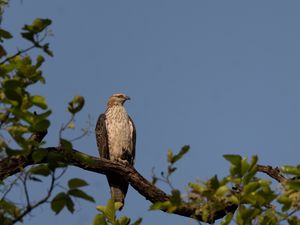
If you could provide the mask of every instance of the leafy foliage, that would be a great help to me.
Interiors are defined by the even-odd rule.
[[[6,57],[0,64],[0,101],[1,105],[0,112],[0,128],[7,131],[15,143],[19,145],[22,149],[21,154],[30,154],[32,148],[40,145],[40,143],[32,139],[28,139],[29,135],[35,132],[42,132],[47,130],[50,125],[49,117],[51,113],[44,97],[39,95],[32,95],[28,89],[29,87],[38,83],[44,84],[45,80],[40,69],[41,66],[45,60],[43,56],[39,54],[34,63],[29,55],[24,54],[32,48],[42,48],[42,40],[38,40],[38,35],[46,29],[51,24],[50,20],[37,19],[30,25],[25,25],[23,29],[25,29],[28,35],[32,35],[32,39],[30,41],[34,44],[30,48],[20,51],[15,54]],[[1,151],[9,155],[12,151],[4,137],[0,137],[1,141],[0,151]],[[6,39],[12,38],[12,35],[7,31],[1,28],[0,33],[0,40],[2,43]],[[0,58],[8,54],[2,45],[0,51],[4,54],[0,54]]]
[[[97,209],[100,213],[96,215],[92,224],[93,225],[129,225],[131,221],[130,218],[126,217],[127,216],[122,216],[119,218],[116,217],[116,212],[122,205],[121,203],[117,202],[115,202],[111,199],[109,199],[106,206],[97,206]],[[137,220],[133,223],[130,224],[132,225],[137,225],[141,224],[142,220],[140,217],[138,220]]]
[[[93,198],[83,191],[78,188],[88,185],[89,184],[85,181],[81,179],[77,178],[73,178],[68,181],[68,185],[69,189],[67,192],[61,192],[59,193],[52,199],[51,204],[51,208],[56,214],[60,213],[63,208],[65,207],[67,208],[69,212],[73,213],[75,209],[74,204],[74,200],[73,202],[72,198],[79,198],[92,202],[96,202]]]
[[[258,157],[254,156],[249,160],[238,155],[224,155],[225,159],[230,162],[230,175],[220,179],[215,175],[207,181],[202,183],[196,182],[190,182],[188,191],[187,198],[182,198],[179,190],[173,189],[169,201],[154,203],[149,210],[163,210],[169,212],[173,212],[183,206],[188,206],[195,209],[195,216],[201,216],[203,221],[209,222],[213,222],[214,214],[220,211],[224,211],[226,206],[231,205],[236,205],[237,209],[234,215],[231,211],[225,216],[221,222],[222,225],[229,224],[233,221],[237,224],[262,224],[266,225],[275,224],[300,224],[300,220],[297,215],[300,209],[300,183],[298,179],[300,167],[284,166],[281,169],[282,173],[290,175],[296,175],[296,177],[284,183],[282,183],[283,187],[279,192],[270,181],[257,176],[257,165]],[[173,154],[169,151],[167,157],[169,163],[175,162]]]
[[[46,100],[43,96],[36,94],[31,94],[30,87],[39,84],[45,84],[45,79],[42,72],[41,67],[45,61],[44,56],[38,55],[34,61],[28,53],[33,49],[39,49],[50,56],[54,56],[49,47],[49,43],[44,43],[46,37],[49,36],[49,27],[52,20],[37,18],[29,25],[25,25],[22,30],[21,36],[32,45],[13,54],[9,54],[2,44],[8,39],[13,38],[12,34],[8,31],[2,28],[0,30],[0,68],[0,128],[2,132],[0,135],[0,149],[1,157],[13,156],[16,157],[27,157],[32,159],[37,165],[32,167],[28,170],[24,170],[15,180],[7,184],[3,183],[1,191],[3,195],[0,202],[0,224],[10,225],[22,220],[30,211],[42,204],[47,202],[50,198],[57,181],[65,171],[65,168],[58,177],[56,170],[67,166],[60,163],[62,155],[53,153],[49,153],[39,148],[46,143],[42,141],[50,125],[49,117],[51,113]],[[57,214],[65,207],[73,214],[75,207],[73,199],[80,198],[91,202],[95,202],[93,198],[80,188],[88,185],[86,181],[75,177],[68,182],[69,189],[65,192],[58,193],[51,201],[51,208]],[[28,181],[37,182],[41,182],[50,177],[51,179],[49,189],[45,196],[41,199],[34,202],[30,201],[31,198],[27,189]],[[18,183],[23,186],[27,204],[24,206],[17,204],[11,202],[7,196],[8,192]],[[69,107],[73,121],[76,114],[84,107],[84,99],[80,96],[75,96]],[[60,138],[60,142],[61,146],[67,149],[72,149],[72,142],[66,139]]]

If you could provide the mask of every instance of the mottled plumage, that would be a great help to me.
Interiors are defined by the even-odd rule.
[[[131,99],[124,94],[113,94],[109,99],[107,104],[107,108],[104,114],[101,114],[98,119],[95,130],[98,149],[101,157],[106,159],[115,160],[127,164],[134,165],[135,152],[136,133],[134,124],[132,120],[128,115],[123,105],[125,101]],[[120,202],[124,204],[124,200],[128,189],[128,182],[121,176],[115,173],[108,173],[107,176],[108,181],[111,191],[112,196],[116,202]]]

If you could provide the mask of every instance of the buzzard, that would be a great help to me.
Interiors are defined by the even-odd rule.
[[[133,165],[135,156],[136,133],[135,126],[132,120],[127,113],[124,104],[126,100],[130,100],[129,96],[121,93],[111,95],[108,101],[107,106],[105,113],[101,114],[98,119],[95,130],[97,144],[100,155],[100,157],[111,160],[113,160],[127,164]],[[115,202],[120,202],[123,204],[120,211],[124,205],[124,200],[128,189],[128,182],[121,176],[115,173],[111,172],[106,174],[109,186],[110,186],[111,195]]]

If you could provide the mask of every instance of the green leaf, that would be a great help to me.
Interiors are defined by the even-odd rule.
[[[128,225],[130,222],[130,218],[129,218],[125,216],[122,216],[118,219],[119,225]]]
[[[228,213],[223,219],[220,224],[221,225],[228,225],[231,221],[233,217],[233,214],[232,213]]]
[[[97,214],[94,219],[92,224],[90,225],[108,225],[106,221],[105,216],[102,214]]]
[[[14,80],[8,80],[4,82],[3,85],[5,96],[9,99],[18,102],[19,105],[21,105],[23,99],[23,95],[22,84],[20,81]]]
[[[33,174],[45,176],[48,176],[51,172],[51,171],[47,165],[43,164],[41,165],[39,165],[30,169],[30,172]]]
[[[106,207],[107,206],[99,205],[96,207],[97,210],[103,213],[105,213]]]
[[[241,160],[241,175],[245,175],[248,171],[250,167],[250,166],[247,161],[247,158],[245,158]]]
[[[240,155],[234,155],[226,154],[228,155],[223,155],[224,158],[232,164],[238,166],[240,166],[242,158]]]
[[[250,166],[249,170],[252,170],[255,166],[256,168],[256,165],[258,160],[258,156],[257,155],[253,155],[251,159]]]
[[[47,155],[48,153],[47,151],[38,149],[39,150],[35,150],[32,154],[32,158],[35,163],[41,162]]]
[[[108,220],[108,221],[112,223],[115,222],[115,210],[116,212],[113,199],[109,199],[107,203],[107,205],[104,213]]]
[[[34,125],[33,123],[33,126],[31,128],[32,131],[35,132],[41,132],[45,131],[49,128],[50,124],[50,121],[46,119],[42,120],[37,121]]]
[[[300,176],[300,166],[296,167],[292,166],[282,166],[280,170],[281,170],[281,172],[288,174],[297,175],[295,176]]]
[[[42,96],[35,95],[37,96],[32,96],[31,98],[31,102],[35,105],[45,110],[48,108],[47,103],[44,97]]]
[[[35,43],[34,37],[34,33],[30,32],[22,32],[21,35],[23,38],[31,42]]]
[[[119,202],[114,202],[115,210],[119,210],[123,205],[123,203]]]
[[[164,202],[157,202],[151,205],[149,209],[150,210],[166,210],[173,205],[169,202],[171,201],[166,201]]]
[[[46,112],[39,114],[35,114],[34,116],[35,120],[43,120],[48,118],[51,113],[51,110],[47,110]]]
[[[72,113],[72,114],[76,114],[77,113],[83,108],[85,101],[83,97],[84,96],[75,96],[71,102],[69,102],[68,111]]]
[[[298,180],[292,180],[288,182],[288,186],[292,189],[299,191],[300,189],[300,181]]]
[[[281,195],[283,196],[279,196],[277,199],[278,202],[283,205],[282,210],[284,212],[289,210],[292,204],[292,198],[291,200],[288,196],[284,195]]]
[[[140,225],[142,221],[142,218],[138,218],[135,222],[130,225]]]
[[[252,182],[248,183],[248,184],[244,186],[243,193],[246,194],[250,194],[252,192],[257,190],[260,186],[258,182]]]
[[[181,195],[179,190],[175,189],[173,191],[172,189],[170,201],[172,204],[173,205],[177,207],[179,207],[180,206],[182,201],[181,200]]]
[[[10,217],[16,217],[20,216],[21,212],[21,210],[13,203],[4,199],[0,200],[0,209],[3,213],[4,210],[5,213],[10,215]]]
[[[289,225],[299,225],[300,220],[299,219],[297,216],[290,216],[292,217],[288,218],[288,221]]]
[[[172,163],[173,159],[173,154],[172,150],[168,150],[167,155],[167,161],[170,163]]]
[[[61,138],[60,141],[60,146],[65,149],[68,150],[72,150],[73,147],[71,142],[65,139]]]
[[[190,147],[187,145],[186,145],[182,147],[179,153],[173,156],[171,163],[174,163],[179,160],[189,151]]]
[[[49,168],[54,169],[58,167],[62,167],[63,166],[62,162],[64,161],[64,157],[63,155],[56,152],[52,152],[50,150],[47,156],[48,164]]]
[[[0,58],[7,55],[7,53],[5,49],[1,44],[0,46]]]
[[[224,186],[221,186],[216,190],[215,195],[221,197],[225,195],[226,193],[230,192],[230,190],[226,185],[222,185]]]
[[[199,184],[190,182],[188,185],[189,185],[189,187],[193,190],[191,191],[199,194],[202,193],[205,189],[205,187]]]
[[[48,43],[44,45],[43,44],[42,48],[46,54],[47,54],[52,57],[53,57],[53,53],[50,49],[49,47],[49,43]]]
[[[7,39],[11,39],[13,37],[9,32],[5,30],[0,28],[0,41],[2,42],[3,41],[2,38]]]
[[[42,65],[45,60],[43,56],[39,55],[38,54],[36,61],[37,61],[35,67],[38,68]]]
[[[206,183],[208,187],[214,189],[212,190],[216,190],[220,187],[220,183],[218,179],[217,175],[214,176],[206,182]]]
[[[74,179],[70,179],[68,182],[68,185],[70,189],[75,189],[80,187],[87,186],[88,184],[86,181],[79,178],[72,178]]]
[[[95,202],[94,198],[90,196],[81,190],[77,189],[72,189],[68,191],[68,194],[78,198],[82,198],[83,199],[91,202]]]
[[[66,203],[66,197],[67,195],[63,192],[61,192],[57,194],[51,202],[51,208],[55,213],[56,214],[57,214],[65,207]]]
[[[69,212],[73,213],[75,211],[74,204],[72,200],[69,195],[66,195],[66,204],[67,208],[69,211]]]
[[[51,24],[51,20],[49,19],[44,19],[39,18],[35,19],[31,25],[25,25],[23,28],[23,30],[25,30],[29,31],[33,33],[39,33],[41,32],[47,27]]]

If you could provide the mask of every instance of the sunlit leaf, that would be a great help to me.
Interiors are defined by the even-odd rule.
[[[46,109],[48,108],[47,103],[44,97],[42,96],[34,95],[36,96],[32,96],[31,98],[31,102],[35,105],[45,110]]]
[[[85,101],[83,97],[84,96],[75,96],[71,102],[69,102],[68,111],[72,113],[72,114],[76,114],[78,112],[83,108]]]
[[[221,225],[228,225],[231,221],[233,217],[233,214],[232,213],[228,213],[223,219],[220,224]]]
[[[130,218],[129,218],[125,216],[122,216],[118,219],[119,225],[128,225],[130,222]]]
[[[300,166],[296,167],[292,166],[282,166],[280,170],[281,170],[281,172],[288,174],[299,176],[300,176]]]
[[[104,213],[108,220],[112,223],[115,221],[115,214],[116,212],[113,199],[109,199],[107,203],[107,205]]]
[[[97,214],[94,219],[92,224],[90,225],[107,225],[107,223],[105,219],[105,216],[102,214]]]
[[[229,155],[223,155],[224,158],[228,161],[234,165],[238,165],[239,166],[241,162],[242,158],[240,155],[231,155],[227,154]]]

